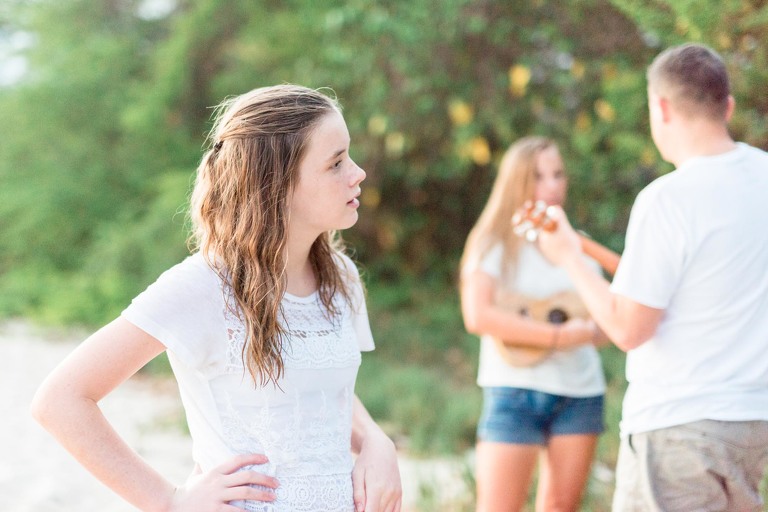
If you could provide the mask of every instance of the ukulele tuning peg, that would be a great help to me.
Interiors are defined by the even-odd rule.
[[[534,229],[534,226],[532,222],[528,220],[518,220],[519,223],[515,223],[513,228],[513,232],[518,236],[526,236],[527,238],[527,233]]]
[[[551,205],[549,206],[547,206],[544,211],[546,216],[551,217],[553,216],[555,211],[555,207]]]

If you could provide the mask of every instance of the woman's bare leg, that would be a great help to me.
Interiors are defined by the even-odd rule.
[[[536,466],[537,456],[541,447],[537,445],[524,445],[488,442],[478,442],[476,449],[476,462],[477,512],[519,512],[525,504],[530,489],[533,472]]]
[[[589,475],[597,443],[598,436],[593,434],[556,435],[550,438],[546,451],[542,454],[537,492],[536,507],[537,512],[578,512],[582,497]]]

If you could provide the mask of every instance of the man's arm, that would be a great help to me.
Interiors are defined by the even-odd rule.
[[[567,271],[590,314],[594,320],[619,349],[626,351],[639,347],[654,335],[664,311],[640,304],[626,297],[612,293],[607,280],[588,265],[581,255],[581,244],[578,236],[571,226],[561,208],[554,207],[547,211],[557,223],[557,229],[552,232],[542,231],[539,237],[539,247],[543,254],[553,263],[563,267]]]

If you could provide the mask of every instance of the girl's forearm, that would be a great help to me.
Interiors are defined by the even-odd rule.
[[[37,420],[91,473],[109,488],[140,510],[147,512],[167,512],[170,508],[175,489],[171,484],[144,461],[118,434],[104,416],[100,408],[93,400],[81,397],[77,398],[49,397],[37,401],[33,408],[33,413]]]
[[[355,394],[353,406],[352,425],[352,435],[351,446],[354,453],[359,454],[363,444],[370,436],[381,436],[391,443],[391,441],[371,417],[367,410]]]

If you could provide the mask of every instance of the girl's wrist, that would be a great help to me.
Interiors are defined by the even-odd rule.
[[[163,496],[159,500],[158,507],[151,510],[155,510],[158,512],[173,512],[177,495],[180,491],[179,487],[174,486],[169,489],[169,492],[162,492]]]

